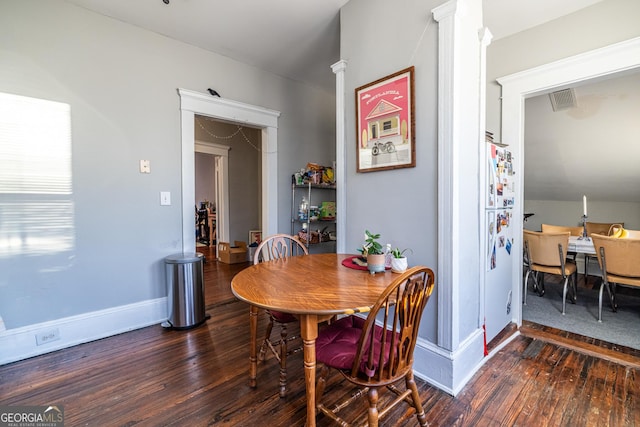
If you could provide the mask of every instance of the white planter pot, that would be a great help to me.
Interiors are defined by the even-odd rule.
[[[402,273],[406,270],[408,266],[408,262],[406,257],[402,257],[400,258],[392,258],[391,261],[391,268],[392,272],[397,273]]]

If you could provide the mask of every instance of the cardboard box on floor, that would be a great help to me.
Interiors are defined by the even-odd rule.
[[[218,247],[218,251],[219,261],[229,264],[241,263],[247,261],[247,246],[246,242],[242,241],[235,241],[233,246],[226,242],[219,242]]]

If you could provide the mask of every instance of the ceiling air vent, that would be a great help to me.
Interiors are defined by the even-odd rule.
[[[572,108],[577,106],[575,94],[574,89],[570,88],[550,93],[549,95],[552,106],[554,112],[557,111]]]

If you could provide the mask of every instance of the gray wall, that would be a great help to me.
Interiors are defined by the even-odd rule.
[[[59,0],[2,1],[0,5],[0,91],[67,103],[71,106],[73,207],[73,247],[62,255],[17,253],[0,258],[0,315],[9,329],[149,300],[166,296],[163,257],[181,251],[181,210],[180,109],[177,87],[205,92],[208,87],[214,87],[223,97],[280,111],[278,135],[278,183],[282,191],[278,206],[280,231],[289,231],[290,174],[308,161],[334,161],[335,95],[291,81],[226,58],[79,8]],[[171,191],[172,206],[159,206],[159,191]],[[138,173],[139,159],[150,159],[151,174]],[[6,222],[0,229],[2,233],[8,231]],[[34,127],[40,124],[34,116]]]
[[[348,61],[345,75],[346,105],[346,149],[347,188],[346,251],[353,252],[362,245],[365,228],[381,235],[381,242],[404,248],[410,248],[414,251],[408,255],[409,265],[426,265],[436,270],[437,258],[437,61],[438,54],[437,35],[438,27],[431,16],[431,9],[445,2],[436,0],[394,2],[392,7],[386,0],[350,0],[341,11],[341,58]],[[356,88],[403,69],[415,65],[416,167],[396,170],[356,173],[356,133],[354,92]],[[424,315],[421,336],[436,342],[437,288]]]

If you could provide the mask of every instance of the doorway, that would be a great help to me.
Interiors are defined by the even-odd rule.
[[[196,198],[195,202],[198,207],[208,197],[209,216],[216,219],[216,236],[218,241],[232,243],[238,240],[251,244],[248,239],[250,230],[260,230],[261,222],[261,197],[260,130],[236,123],[223,122],[212,118],[196,115],[195,118]]]
[[[186,253],[195,252],[196,240],[193,228],[193,202],[195,198],[195,168],[194,164],[195,140],[195,116],[200,115],[233,123],[239,123],[259,129],[261,134],[260,156],[261,172],[261,202],[261,229],[264,234],[273,234],[277,232],[278,211],[277,207],[278,197],[277,167],[278,147],[277,141],[278,119],[280,112],[187,90],[183,89],[177,89],[180,97],[181,121],[181,163],[182,185],[181,189],[182,201],[182,251]]]
[[[497,79],[502,88],[502,141],[510,141],[513,148],[518,170],[524,170],[524,100],[528,98],[581,82],[607,78],[619,73],[640,69],[640,38],[636,38],[612,45]],[[515,184],[519,200],[514,209],[515,232],[522,236],[523,224],[524,185],[523,174],[519,174]],[[522,302],[522,291],[523,266],[521,257],[513,257],[512,293]],[[522,304],[515,304],[514,319],[519,328],[522,324]],[[515,239],[513,251],[522,254],[522,239]]]
[[[215,144],[205,141],[195,140],[195,178],[196,198],[194,202],[197,208],[202,208],[201,202],[210,202],[204,209],[208,209],[207,221],[209,226],[208,237],[209,243],[217,247],[216,241],[229,241],[229,220],[230,215],[229,206],[229,163],[228,154],[231,147]],[[208,220],[213,215],[213,221]],[[217,250],[215,254],[217,259]]]

